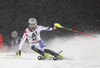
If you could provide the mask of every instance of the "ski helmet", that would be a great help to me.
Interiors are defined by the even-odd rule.
[[[14,34],[17,35],[15,37],[19,36],[18,35],[17,31],[13,31],[11,34],[12,39]]]
[[[37,22],[35,18],[31,18],[28,20],[29,26],[30,27],[36,27],[37,26]]]

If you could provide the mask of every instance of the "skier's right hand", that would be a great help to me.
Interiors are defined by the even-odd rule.
[[[16,51],[16,56],[19,57],[21,56],[21,50],[19,48],[17,52]]]

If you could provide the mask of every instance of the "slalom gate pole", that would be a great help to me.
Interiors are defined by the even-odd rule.
[[[0,35],[0,52],[3,52],[3,38],[1,34]]]

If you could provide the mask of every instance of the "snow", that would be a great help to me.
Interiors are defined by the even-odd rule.
[[[12,55],[16,53],[14,52],[1,52],[0,55],[0,68],[100,68],[100,53],[99,55],[100,49],[100,37],[98,34],[97,37],[98,38],[79,37],[81,36],[69,37],[71,38],[64,37],[60,38],[62,37],[57,38],[59,37],[52,39],[54,40],[50,40],[47,42],[45,43],[48,45],[48,49],[49,48],[56,51],[56,52],[60,52],[58,51],[63,50],[63,51],[64,52],[60,53],[68,59],[62,60],[56,60],[58,61],[50,60],[37,60],[37,56],[40,56],[37,53],[33,52],[28,53],[24,52],[22,52],[22,56],[21,57],[7,56],[8,55]]]
[[[99,60],[97,59],[91,59],[85,60],[87,59],[83,60],[84,59],[78,60],[56,60],[58,61],[50,60],[37,60],[37,58],[35,58],[39,55],[37,54],[25,54],[25,53],[21,55],[23,56],[20,57],[6,56],[8,54],[9,55],[14,53],[0,53],[0,68],[100,68],[100,58]]]

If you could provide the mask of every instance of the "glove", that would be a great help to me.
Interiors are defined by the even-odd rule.
[[[65,28],[62,26],[58,23],[54,23],[54,27],[55,26],[59,28]]]
[[[20,49],[16,52],[16,56],[19,57],[21,56],[21,50]]]
[[[58,27],[54,25],[54,29],[57,29]]]
[[[57,28],[53,23],[50,27],[54,28],[52,29],[57,29]]]

